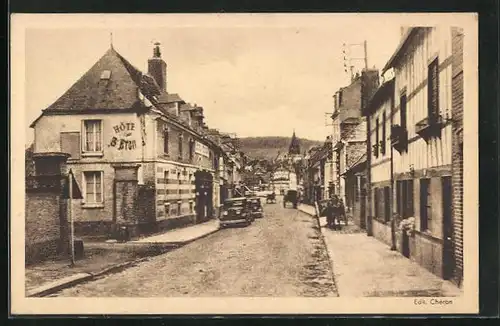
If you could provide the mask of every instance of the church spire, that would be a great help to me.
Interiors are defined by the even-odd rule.
[[[295,131],[294,129],[289,149],[289,154],[292,155],[299,155],[301,154],[300,149],[299,139],[296,136]]]

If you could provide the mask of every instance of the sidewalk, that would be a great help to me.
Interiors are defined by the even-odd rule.
[[[27,297],[34,296],[46,296],[68,287],[91,280],[103,275],[116,272],[132,266],[150,258],[186,244],[215,232],[219,229],[218,220],[213,220],[200,224],[172,230],[165,233],[125,243],[85,242],[85,258],[78,260],[74,266],[70,268],[68,259],[52,261],[46,261],[35,265],[27,266],[25,270],[25,292]]]
[[[398,297],[435,296],[452,297],[461,295],[461,290],[450,282],[442,279],[428,271],[416,263],[406,258],[396,251],[391,251],[387,245],[368,235],[351,223],[341,231],[332,230],[325,228],[327,218],[321,217],[319,221],[333,267],[333,271],[340,297]]]
[[[130,243],[159,243],[164,244],[168,243],[173,245],[178,244],[182,245],[198,239],[213,233],[219,230],[219,221],[216,219],[204,223],[183,228],[171,230],[165,233],[148,237],[143,238]]]

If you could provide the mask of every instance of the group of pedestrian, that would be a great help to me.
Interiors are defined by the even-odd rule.
[[[337,195],[332,195],[326,202],[325,206],[322,210],[320,214],[327,217],[327,227],[331,229],[337,230],[341,230],[340,218],[343,218],[347,223],[347,218],[344,204],[341,198]]]

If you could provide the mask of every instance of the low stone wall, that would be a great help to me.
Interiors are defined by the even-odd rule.
[[[25,208],[25,262],[29,264],[56,256],[62,250],[61,243],[60,210],[60,196],[57,188],[40,191],[35,192],[29,191],[26,192]]]
[[[172,229],[184,227],[195,224],[195,215],[193,214],[189,214],[191,215],[187,215],[176,217],[168,218],[157,222],[156,225],[156,232],[159,232]]]
[[[442,240],[420,233],[415,233],[414,240],[414,244],[411,248],[411,259],[413,260],[437,276],[442,277],[443,275],[443,258],[442,254],[443,250]]]
[[[380,241],[388,245],[390,247],[392,243],[391,238],[391,228],[390,224],[379,221],[375,219],[373,219],[372,228],[373,232],[373,236]]]

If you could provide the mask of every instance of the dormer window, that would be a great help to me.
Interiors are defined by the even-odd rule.
[[[103,70],[101,74],[101,75],[100,79],[103,80],[109,80],[111,75],[111,71],[109,70]]]

